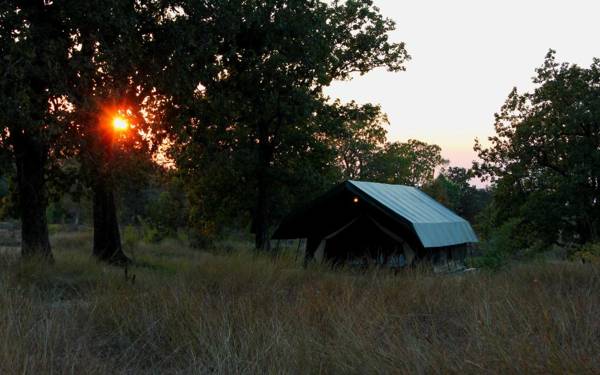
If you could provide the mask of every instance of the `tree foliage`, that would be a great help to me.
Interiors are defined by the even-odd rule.
[[[215,159],[231,167],[224,167],[219,174],[225,184],[220,190],[238,194],[229,196],[250,210],[258,249],[267,246],[268,229],[273,223],[274,213],[279,211],[277,195],[286,192],[293,196],[300,194],[295,187],[310,185],[294,183],[320,180],[317,174],[329,168],[328,160],[320,156],[330,153],[323,141],[334,130],[326,127],[332,121],[318,121],[327,111],[329,104],[322,90],[335,79],[349,79],[353,73],[363,74],[377,67],[385,67],[391,71],[399,71],[408,57],[403,44],[388,42],[388,32],[394,29],[394,23],[381,15],[370,0],[355,0],[327,2],[315,0],[221,0],[213,3],[214,12],[208,17],[216,26],[212,29],[218,42],[218,54],[212,76],[200,82],[201,88],[196,95],[200,115],[189,123],[184,133],[191,136],[182,141],[196,143],[197,156],[184,158],[185,162]],[[297,170],[290,170],[303,164],[308,167]]]
[[[334,80],[347,80],[380,67],[395,72],[403,70],[408,56],[403,43],[389,41],[389,34],[396,26],[369,0],[322,1],[318,0],[281,0],[147,1],[109,0],[101,2],[63,1],[15,1],[0,2],[0,107],[0,162],[13,175],[23,224],[24,248],[51,256],[46,217],[48,198],[53,202],[49,216],[57,222],[69,217],[63,197],[67,193],[75,206],[82,192],[91,192],[94,224],[94,254],[106,261],[121,253],[117,205],[124,209],[121,216],[127,224],[143,222],[165,235],[172,235],[187,218],[200,239],[214,237],[225,224],[250,227],[256,235],[256,248],[267,248],[269,230],[283,215],[343,179],[362,179],[422,186],[432,182],[436,168],[444,164],[439,147],[414,140],[390,143],[386,138],[387,118],[378,105],[335,102],[323,92]],[[177,168],[172,173],[157,167],[152,159],[165,144]],[[131,124],[128,132],[115,134],[111,122],[116,114]],[[161,174],[178,183],[165,188]]]
[[[99,2],[63,1],[4,1],[0,6],[0,50],[3,60],[0,70],[0,116],[2,149],[11,153],[15,161],[21,218],[23,222],[23,253],[38,253],[51,256],[45,214],[48,196],[46,175],[60,183],[64,183],[61,167],[65,158],[75,156],[79,158],[83,180],[93,189],[95,226],[94,254],[115,253],[120,249],[113,192],[115,171],[125,171],[130,159],[149,158],[149,152],[159,144],[165,133],[162,126],[168,101],[158,90],[163,78],[159,73],[174,64],[175,45],[162,39],[165,30],[171,30],[176,18],[172,12],[177,2],[161,1],[134,2],[121,0],[111,0]],[[116,137],[111,128],[112,117],[118,113],[133,125],[126,137]]]
[[[45,213],[47,201],[45,176],[50,158],[59,152],[60,148],[56,147],[57,140],[61,138],[65,107],[61,100],[64,94],[68,61],[69,34],[63,23],[64,18],[60,8],[41,1],[2,1],[0,5],[0,55],[2,59],[0,66],[0,142],[4,152],[10,152],[16,167],[16,191],[22,225],[22,255],[27,256],[40,256],[52,259]]]
[[[582,243],[597,239],[600,227],[600,101],[600,60],[595,58],[589,69],[566,63],[559,64],[556,60],[554,51],[550,51],[533,81],[538,85],[533,92],[520,94],[514,89],[496,117],[496,135],[490,138],[490,147],[485,147],[477,141],[475,147],[482,162],[474,164],[478,175],[495,183],[494,203],[499,224],[512,218],[520,219],[519,230],[528,234],[531,239],[539,238],[548,243],[559,241]]]
[[[329,107],[331,119],[338,122],[335,126],[339,129],[332,138],[335,151],[337,155],[337,163],[341,169],[344,179],[359,179],[365,177],[366,171],[370,168],[387,141],[387,130],[383,127],[388,124],[387,116],[381,112],[381,107],[369,104],[360,106],[352,102],[343,106],[338,100]]]
[[[442,168],[438,176],[433,180],[423,186],[423,190],[439,202],[452,210],[460,216],[466,219],[477,227],[480,220],[479,216],[486,208],[490,202],[491,198],[491,192],[487,189],[478,188],[469,183],[473,176],[472,171],[459,167],[450,167],[448,168]]]
[[[396,184],[402,184],[416,186],[422,186],[432,181],[434,177],[436,168],[448,163],[441,155],[441,148],[436,145],[431,145],[421,141],[411,139],[406,142],[397,142],[387,143],[375,154],[371,163],[365,168],[364,179],[381,182]]]

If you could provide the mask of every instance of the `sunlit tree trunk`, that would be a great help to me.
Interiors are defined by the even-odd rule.
[[[12,142],[14,149],[17,172],[17,180],[21,218],[21,248],[22,256],[27,258],[34,257],[44,258],[49,260],[53,260],[49,239],[46,215],[47,197],[44,170],[47,159],[47,150],[41,143],[23,133],[12,135]]]
[[[115,201],[113,179],[113,168],[115,168],[113,157],[113,143],[112,134],[108,134],[103,137],[99,137],[93,140],[96,142],[88,155],[91,159],[88,159],[90,170],[93,172],[91,184],[93,196],[93,225],[94,229],[93,242],[93,254],[97,259],[116,265],[126,265],[132,261],[124,254],[122,248]]]
[[[125,255],[122,249],[114,195],[112,188],[107,178],[98,177],[98,179],[93,186],[93,224],[94,228],[93,245],[93,253],[99,260],[108,262],[112,264],[123,265],[130,263],[130,259]]]

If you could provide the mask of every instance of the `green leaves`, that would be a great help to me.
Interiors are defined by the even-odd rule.
[[[387,143],[379,150],[375,154],[370,164],[366,165],[364,173],[361,178],[368,180],[388,183],[409,185],[416,186],[422,186],[433,181],[435,170],[438,167],[448,162],[441,157],[441,148],[436,145],[430,145],[424,142],[412,139],[405,142],[397,142]]]
[[[485,149],[477,141],[475,148],[483,162],[474,167],[479,176],[495,180],[497,185],[495,199],[504,220],[519,215],[534,228],[536,234],[548,242],[585,242],[598,238],[600,227],[600,126],[600,72],[597,59],[588,69],[566,63],[560,64],[555,60],[554,51],[550,50],[534,81],[538,85],[533,92],[520,94],[513,90],[496,118],[496,136],[490,138],[491,146]]]
[[[341,153],[357,153],[351,158],[368,159],[385,147],[385,131],[381,125],[388,121],[377,106],[332,103],[322,90],[334,80],[350,79],[354,73],[362,74],[379,67],[394,71],[403,70],[408,56],[403,43],[392,43],[387,36],[395,24],[380,13],[371,0],[324,1],[316,0],[191,0],[134,2],[122,0],[91,2],[67,0],[50,2],[3,2],[0,6],[0,113],[0,123],[11,130],[2,134],[22,134],[39,139],[55,164],[67,157],[80,157],[84,178],[91,182],[101,174],[111,175],[115,169],[132,174],[137,164],[130,159],[147,160],[165,138],[171,139],[178,167],[199,184],[197,196],[204,211],[214,211],[214,216],[261,212],[270,221],[302,200],[306,200],[340,178]],[[114,111],[125,111],[137,129],[118,142],[102,127]],[[259,204],[256,197],[268,197]]]
[[[322,89],[334,80],[349,79],[354,72],[363,73],[378,67],[400,70],[407,57],[403,44],[390,42],[386,34],[395,27],[368,0],[336,2],[311,0],[220,0],[212,2],[202,18],[217,52],[212,67],[201,83],[203,89],[190,106],[194,116],[179,134],[178,142],[185,150],[178,159],[180,167],[187,166],[192,181],[198,182],[193,196],[199,197],[207,215],[223,213],[224,209],[211,210],[223,202],[237,209],[238,216],[253,215],[255,223],[267,220],[270,225],[285,211],[311,198],[340,178],[337,165],[343,157],[341,153],[357,153],[356,158],[368,155],[372,145],[385,142],[385,130],[379,126],[386,119],[377,106],[343,105],[329,102]],[[182,6],[187,9],[194,9],[196,2],[189,1]],[[197,39],[201,37],[200,32],[190,28]],[[202,57],[198,55],[195,60],[202,65]],[[208,202],[212,196],[217,203]]]

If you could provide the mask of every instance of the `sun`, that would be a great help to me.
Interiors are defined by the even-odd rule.
[[[124,118],[119,116],[115,116],[112,121],[113,129],[117,131],[124,131],[128,129],[129,127],[128,121]]]

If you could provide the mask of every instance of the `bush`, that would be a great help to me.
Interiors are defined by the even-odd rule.
[[[481,246],[483,251],[483,256],[469,259],[469,266],[480,268],[487,268],[497,270],[505,266],[511,258],[522,252],[527,251],[527,240],[520,235],[521,220],[516,218],[509,220],[497,228],[493,229],[488,239],[483,242]]]
[[[157,199],[148,206],[148,216],[143,225],[148,227],[146,239],[150,242],[158,242],[163,239],[169,237],[176,237],[179,228],[183,226],[185,221],[186,211],[184,205],[179,196],[168,191],[164,191],[159,194]]]
[[[49,235],[52,235],[57,234],[63,232],[63,225],[59,224],[54,224],[50,223],[49,225],[48,223],[48,231]]]
[[[570,258],[573,260],[578,260],[584,263],[591,263],[600,264],[600,242],[592,242],[594,243],[589,243],[583,246],[578,250],[573,253]]]
[[[493,270],[498,270],[507,265],[509,260],[508,254],[498,251],[486,251],[483,256],[475,257],[467,259],[467,263],[468,267],[479,268],[483,268]]]
[[[148,225],[143,225],[144,241],[148,243],[157,243],[164,239],[165,237],[164,233],[160,231],[160,229],[154,226]]]
[[[140,229],[132,225],[126,225],[123,231],[123,247],[126,252],[134,252],[137,248],[142,236],[141,237]]]

